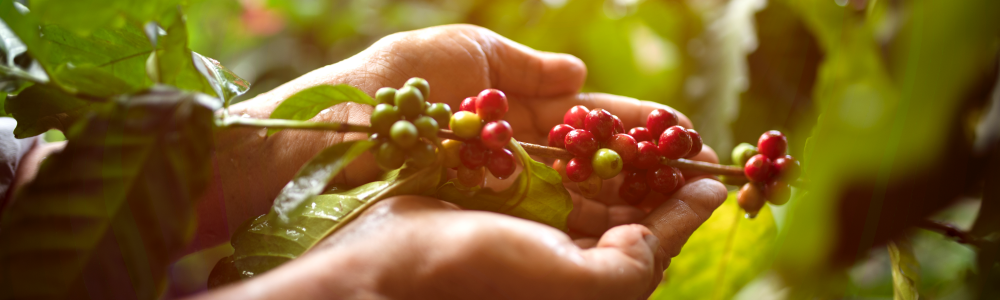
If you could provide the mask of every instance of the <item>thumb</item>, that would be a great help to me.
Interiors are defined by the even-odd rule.
[[[607,231],[598,242],[596,247],[585,250],[582,254],[587,267],[594,275],[595,283],[588,286],[597,299],[620,298],[624,299],[637,298],[646,294],[650,286],[656,284],[662,276],[662,270],[658,266],[655,255],[656,251],[659,247],[659,240],[647,227],[637,224],[630,224],[615,227]]]

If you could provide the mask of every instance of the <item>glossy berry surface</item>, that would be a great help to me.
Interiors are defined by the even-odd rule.
[[[600,149],[593,155],[591,163],[595,173],[602,179],[609,179],[618,175],[621,171],[624,165],[624,163],[620,155],[611,149],[604,148]]]
[[[614,126],[613,134],[618,134],[625,133],[624,126],[623,122],[622,122],[618,116],[612,115],[613,119],[613,128]]]
[[[474,187],[479,186],[485,181],[486,171],[484,167],[470,168],[463,166],[458,168],[456,176],[460,184],[466,187]]]
[[[637,154],[633,166],[637,168],[644,169],[655,167],[660,165],[659,158],[659,151],[656,145],[651,142],[647,141],[637,143]]]
[[[672,194],[682,183],[682,176],[680,170],[676,168],[668,166],[661,166],[649,169],[646,175],[650,189],[666,195]]]
[[[791,190],[790,186],[786,183],[778,180],[774,180],[769,182],[764,185],[764,196],[767,200],[769,202],[775,205],[782,205],[788,202],[790,198],[791,194]]]
[[[424,167],[428,166],[432,164],[436,161],[437,157],[436,148],[432,144],[425,142],[419,142],[408,151],[409,157],[408,161],[412,164],[417,167]]]
[[[510,142],[513,134],[512,129],[508,122],[500,120],[490,122],[483,126],[480,136],[483,144],[488,148],[492,150],[502,149],[504,147]]]
[[[502,91],[494,89],[484,89],[478,96],[475,104],[476,112],[484,121],[492,121],[502,119],[508,110],[508,99]]]
[[[370,117],[370,123],[375,132],[384,135],[388,135],[393,124],[397,121],[401,119],[401,116],[397,109],[393,106],[388,104],[379,104],[375,106]]]
[[[593,134],[586,130],[580,129],[576,129],[568,133],[564,141],[566,150],[578,157],[584,157],[589,159],[591,154],[597,151],[599,145]]]
[[[476,103],[477,97],[466,97],[460,104],[459,111],[465,111],[469,112],[476,113]]]
[[[437,135],[439,128],[438,122],[432,118],[427,116],[421,116],[413,121],[413,125],[416,126],[419,136],[428,140],[433,141],[437,141]]]
[[[395,88],[388,87],[384,87],[377,90],[375,99],[379,103],[384,104],[395,105],[395,95],[397,91]]]
[[[584,121],[586,117],[589,112],[589,109],[582,105],[578,105],[571,108],[564,114],[563,123],[571,126],[576,129],[584,129]]]
[[[424,114],[436,120],[439,126],[447,126],[450,122],[451,117],[452,113],[451,109],[449,105],[444,103],[434,103],[429,105]]]
[[[741,143],[734,148],[731,155],[732,160],[734,164],[741,165],[745,165],[750,158],[758,154],[756,147],[748,143]]]
[[[585,180],[590,177],[593,173],[593,169],[591,163],[589,159],[577,158],[572,158],[566,165],[566,173],[568,178],[572,181],[576,182],[580,182]]]
[[[628,134],[634,138],[637,142],[648,141],[653,142],[653,136],[649,129],[645,127],[636,127],[629,130]]]
[[[749,159],[744,168],[744,172],[747,178],[752,182],[765,182],[771,178],[771,173],[772,161],[767,157],[762,154],[757,154]]]
[[[690,136],[684,128],[680,126],[673,126],[668,128],[660,135],[657,146],[660,154],[670,159],[677,159],[682,157],[688,153],[692,146],[692,141]]]
[[[658,137],[668,128],[679,125],[679,118],[672,110],[662,109],[654,109],[647,117],[646,126],[651,132],[653,137]]]
[[[488,157],[488,149],[479,143],[465,143],[460,147],[459,156],[464,167],[472,169],[484,166],[486,164]]]
[[[430,95],[430,88],[429,83],[425,79],[417,77],[413,77],[408,80],[404,83],[404,86],[410,86],[418,89],[423,97],[423,99],[428,99]]]
[[[448,168],[457,168],[462,165],[460,157],[460,149],[464,143],[456,140],[444,139],[441,143],[443,162],[444,166]]]
[[[766,201],[762,191],[757,184],[751,183],[745,183],[737,195],[737,202],[739,206],[747,212],[748,217],[755,217],[759,211],[764,205]]]
[[[800,163],[796,159],[789,155],[784,155],[783,157],[779,157],[773,161],[774,173],[774,177],[780,179],[790,181],[797,179],[799,177],[801,170]]]
[[[482,123],[480,117],[473,113],[465,111],[461,111],[454,114],[451,119],[450,128],[453,132],[456,135],[463,138],[473,138],[478,136],[481,132]]]
[[[416,87],[409,86],[405,86],[396,91],[395,97],[395,105],[402,115],[411,120],[421,114],[424,110],[424,98]]]
[[[683,158],[691,158],[701,153],[703,146],[703,141],[699,133],[692,129],[686,129],[687,132],[691,139],[692,143],[691,147],[689,151]]]
[[[402,149],[401,149],[393,143],[387,142],[381,144],[375,155],[377,165],[382,169],[387,171],[396,169],[402,166],[405,162],[406,156]]]
[[[604,141],[612,135],[614,130],[614,119],[612,114],[603,109],[594,109],[587,114],[584,123],[584,127],[586,130],[591,132],[598,141]]]
[[[495,177],[499,179],[504,179],[510,177],[515,170],[514,156],[509,150],[505,149],[491,150],[486,166],[490,173]]]
[[[638,154],[638,144],[632,136],[620,133],[614,135],[605,143],[608,148],[616,152],[621,158],[625,165],[633,165]]]
[[[417,127],[412,122],[401,120],[394,123],[391,128],[390,133],[392,141],[402,148],[407,149],[415,145],[419,138]]]
[[[584,197],[589,199],[593,199],[600,195],[601,190],[603,183],[601,179],[595,174],[592,174],[591,176],[577,184],[580,194]]]
[[[548,146],[552,147],[565,148],[565,138],[567,134],[571,131],[575,129],[572,126],[564,124],[560,124],[553,127],[550,131],[548,137]]]
[[[772,159],[776,159],[785,155],[787,147],[787,139],[780,131],[772,130],[766,132],[759,138],[757,147],[760,154],[762,154]]]
[[[641,203],[649,193],[650,191],[646,175],[646,171],[638,170],[640,171],[628,171],[625,173],[624,180],[619,189],[619,197],[631,205],[635,205]]]

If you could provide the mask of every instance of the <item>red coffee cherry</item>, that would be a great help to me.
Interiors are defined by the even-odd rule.
[[[760,182],[762,183],[768,181],[771,177],[771,173],[772,161],[767,157],[762,154],[758,154],[750,158],[744,167],[744,173],[751,182]]]
[[[569,109],[564,115],[563,123],[572,126],[573,128],[580,129],[584,129],[584,122],[586,115],[590,112],[588,108],[582,105],[578,105]]]
[[[773,161],[774,173],[773,177],[783,180],[791,181],[797,179],[801,171],[800,162],[790,155],[786,155],[778,158]]]
[[[703,146],[703,142],[701,137],[699,133],[692,129],[685,129],[691,138],[692,144],[690,151],[682,158],[691,158],[699,154],[702,150]]]
[[[651,190],[659,192],[665,195],[670,195],[682,184],[681,182],[683,177],[680,170],[676,168],[668,166],[661,165],[655,168],[650,168],[647,172],[647,176],[648,184]]]
[[[759,139],[757,147],[760,154],[762,154],[772,159],[776,159],[784,155],[785,155],[787,147],[787,139],[780,131],[773,130],[765,132]]]
[[[584,121],[585,129],[593,134],[598,141],[604,141],[612,135],[614,130],[614,119],[612,114],[605,110],[600,108],[589,111]]]
[[[469,112],[476,113],[476,103],[477,97],[466,97],[461,103],[459,109],[459,111],[465,111]]]
[[[620,118],[615,115],[612,115],[613,119],[613,125],[614,127],[613,134],[618,134],[625,133],[623,122],[620,119]]]
[[[739,206],[747,212],[747,216],[751,218],[755,217],[759,211],[764,205],[766,202],[763,193],[756,183],[745,183],[738,193],[737,200]]]
[[[552,128],[548,136],[548,146],[553,147],[564,148],[566,135],[571,131],[575,129],[572,126],[564,124],[559,124]]]
[[[659,140],[658,147],[660,154],[670,159],[677,159],[682,157],[690,151],[693,142],[687,131],[682,126],[673,126],[668,128],[660,135]]]
[[[459,156],[464,166],[469,169],[476,169],[485,165],[487,161],[488,149],[480,143],[476,142],[468,142],[470,143],[465,143],[460,147]]]
[[[488,148],[492,150],[502,149],[504,147],[510,142],[513,134],[511,126],[504,120],[498,120],[487,123],[482,129],[481,134],[482,143]]]
[[[473,187],[480,186],[484,182],[486,171],[484,167],[473,168],[471,169],[464,166],[460,166],[457,171],[457,176],[458,182],[462,185],[466,187]]]
[[[616,152],[621,158],[626,165],[633,164],[638,154],[638,144],[632,136],[621,133],[613,135],[606,143],[607,147],[608,148]]]
[[[654,137],[659,137],[667,128],[679,125],[679,118],[674,111],[665,109],[654,109],[647,117],[646,127],[650,130]]]
[[[623,182],[619,189],[619,197],[621,198],[631,205],[636,205],[642,202],[649,193],[651,191],[647,181],[647,172],[642,170],[630,171],[626,172]]]
[[[637,154],[634,162],[632,165],[633,167],[641,169],[646,169],[656,167],[660,165],[659,156],[660,156],[659,151],[656,145],[651,142],[647,141],[637,143]]]
[[[552,163],[552,168],[557,171],[560,175],[564,183],[569,181],[569,179],[566,172],[567,161],[562,159],[557,159]]]
[[[485,89],[479,94],[475,103],[476,113],[486,122],[502,119],[508,110],[508,101],[505,95],[502,91],[495,89]]]
[[[764,195],[767,201],[775,205],[782,205],[788,202],[790,198],[791,194],[791,190],[790,185],[782,181],[777,180],[773,180],[764,185]]]
[[[654,142],[652,134],[648,128],[644,127],[636,127],[629,130],[628,134],[632,136],[637,142],[647,141]]]
[[[578,157],[582,157],[589,160],[591,155],[598,149],[599,145],[593,134],[586,130],[580,129],[576,129],[567,134],[564,142],[566,150],[572,153]]]
[[[581,182],[589,178],[593,173],[593,169],[589,158],[581,158],[577,157],[570,160],[566,165],[566,173],[568,178],[572,181],[577,182]]]
[[[499,179],[505,179],[512,175],[516,168],[513,155],[508,149],[497,149],[490,152],[488,161],[486,167],[493,176]]]

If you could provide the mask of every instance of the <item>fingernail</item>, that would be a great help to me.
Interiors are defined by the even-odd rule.
[[[659,238],[653,234],[649,234],[644,236],[644,239],[647,244],[650,248],[651,252],[655,254],[659,250],[659,246],[660,242]]]

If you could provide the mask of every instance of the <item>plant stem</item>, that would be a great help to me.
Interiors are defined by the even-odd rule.
[[[927,219],[929,220],[921,220],[916,226],[927,230],[937,232],[948,237],[952,238],[957,242],[963,244],[968,244],[978,246],[981,240],[977,237],[968,232],[961,230],[954,225]]]
[[[285,129],[318,130],[325,131],[348,132],[370,132],[371,128],[369,126],[340,123],[333,123],[311,122],[290,120],[278,119],[257,119],[238,117],[228,117],[221,120],[218,125],[225,128],[232,127],[245,127],[262,128]]]
[[[745,176],[742,168],[685,159],[670,160],[672,159],[661,158],[662,164],[674,167],[717,175],[738,176]],[[520,145],[530,154],[545,157],[563,159],[569,159],[575,157],[565,149],[544,146],[521,142]]]

